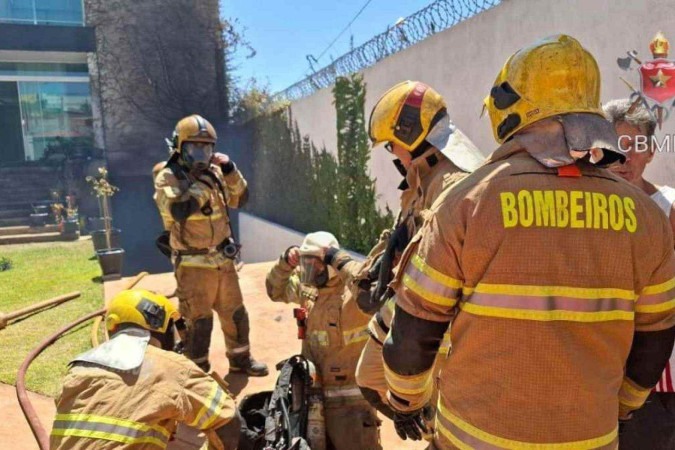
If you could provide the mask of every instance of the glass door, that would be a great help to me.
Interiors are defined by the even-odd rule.
[[[21,119],[23,131],[23,139],[25,160],[30,161],[35,161],[42,155],[44,148],[42,144],[42,138],[45,133],[43,122],[42,104],[39,91],[40,82],[18,82],[21,111]]]

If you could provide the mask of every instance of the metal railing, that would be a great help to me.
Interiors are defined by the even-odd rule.
[[[402,20],[365,43],[333,61],[331,64],[316,71],[306,78],[275,94],[272,100],[279,101],[287,100],[292,101],[310,95],[318,90],[332,85],[338,77],[357,72],[376,63],[381,60],[443,30],[453,26],[500,3],[500,0],[435,0],[433,3]]]

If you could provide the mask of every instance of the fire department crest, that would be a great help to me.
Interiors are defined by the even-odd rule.
[[[648,61],[642,61],[635,50],[627,52],[627,57],[621,57],[617,59],[617,63],[621,69],[627,71],[632,70],[632,64],[636,63],[640,81],[639,90],[634,88],[627,80],[621,78],[632,91],[631,98],[635,104],[642,103],[655,115],[660,128],[663,121],[668,118],[670,111],[675,105],[675,62],[668,59],[669,42],[663,33],[659,32],[651,42],[649,46],[653,59]]]

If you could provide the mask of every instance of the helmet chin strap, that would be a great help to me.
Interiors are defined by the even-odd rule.
[[[411,153],[412,160],[422,155],[429,149],[433,146],[425,140],[423,140]]]

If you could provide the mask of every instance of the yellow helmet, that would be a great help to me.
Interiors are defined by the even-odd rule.
[[[182,119],[178,122],[174,130],[172,143],[174,148],[179,154],[182,150],[182,144],[187,141],[194,142],[204,142],[216,144],[217,135],[215,130],[211,123],[199,115],[193,114]]]
[[[174,322],[180,318],[180,314],[174,305],[164,296],[145,290],[135,289],[122,291],[112,299],[107,309],[106,318],[106,326],[109,332],[114,331],[119,325],[132,324],[153,332],[166,333],[172,318]]]
[[[538,41],[518,51],[509,58],[499,73],[489,96],[485,98],[484,104],[489,114],[494,136],[497,142],[502,143],[518,131],[533,123],[552,116],[571,113],[592,113],[604,118],[600,103],[600,73],[596,60],[578,41],[567,35],[556,35]]]
[[[369,124],[369,135],[373,146],[386,142],[396,143],[411,152],[418,148],[434,125],[447,114],[445,101],[437,91],[423,83],[409,80],[400,83],[388,90],[377,102],[371,113]]]

